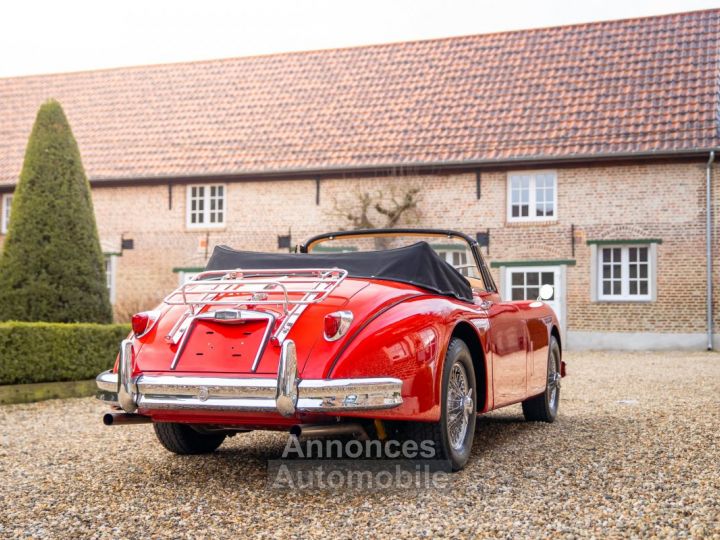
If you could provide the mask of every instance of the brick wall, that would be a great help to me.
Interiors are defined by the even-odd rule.
[[[409,186],[421,187],[421,202],[411,225],[458,229],[471,234],[490,228],[490,261],[574,259],[577,265],[566,268],[567,330],[614,332],[630,331],[700,333],[705,332],[705,203],[704,162],[689,163],[558,168],[558,220],[551,223],[506,223],[506,171],[482,173],[482,197],[477,200],[475,173],[465,173],[373,178],[323,179],[320,186],[320,202],[317,206],[315,180],[236,182],[227,184],[227,216],[224,230],[187,230],[186,225],[186,186],[173,185],[171,209],[167,185],[140,187],[95,188],[93,196],[100,234],[105,249],[119,250],[121,236],[134,239],[135,247],[116,259],[117,312],[124,313],[150,306],[177,285],[178,279],[172,268],[202,266],[214,245],[223,244],[246,250],[276,250],[278,236],[292,230],[293,244],[319,232],[348,226],[334,210],[354,205],[358,193],[381,191],[388,197],[394,188],[399,195]],[[660,238],[658,249],[657,296],[656,302],[590,302],[590,248],[586,240]],[[714,176],[715,230],[720,222],[720,173]],[[716,298],[720,296],[720,233],[716,233]],[[575,225],[575,255],[572,251],[571,225]],[[715,302],[715,320],[720,320],[720,302]],[[501,282],[498,268],[494,269],[495,280]]]

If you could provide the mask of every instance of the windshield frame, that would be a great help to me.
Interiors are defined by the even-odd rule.
[[[480,251],[478,241],[465,233],[443,229],[405,228],[394,228],[392,229],[367,229],[331,232],[317,235],[310,238],[297,246],[296,251],[303,253],[309,253],[312,248],[319,244],[341,238],[381,237],[396,236],[417,236],[422,237],[433,236],[441,238],[455,238],[463,240],[467,243],[483,282],[485,286],[485,290],[489,292],[497,292],[497,287]]]

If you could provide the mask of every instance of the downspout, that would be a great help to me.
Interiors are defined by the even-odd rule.
[[[707,350],[713,350],[713,276],[712,253],[712,200],[711,196],[712,174],[712,168],[715,157],[715,152],[711,150],[706,167],[706,265],[707,287]]]

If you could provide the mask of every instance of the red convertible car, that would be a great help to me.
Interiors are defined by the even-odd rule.
[[[470,456],[477,414],[520,402],[527,420],[552,422],[557,416],[561,378],[565,373],[557,317],[547,303],[554,291],[545,285],[535,301],[502,302],[476,241],[463,233],[444,230],[394,229],[338,232],[313,237],[290,254],[235,251],[225,246],[215,248],[206,269],[171,293],[156,310],[140,313],[131,318],[133,333],[123,342],[115,368],[97,376],[98,396],[114,409],[103,417],[106,425],[152,422],[161,445],[179,454],[213,452],[228,435],[250,430],[285,430],[297,435],[318,436],[338,434],[433,441],[437,459],[448,460],[455,471],[463,467]]]

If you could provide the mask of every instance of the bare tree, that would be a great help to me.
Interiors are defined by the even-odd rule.
[[[351,230],[384,228],[395,228],[403,219],[407,222],[414,222],[418,217],[418,205],[421,200],[419,187],[412,187],[400,194],[393,188],[388,196],[379,190],[374,193],[366,192],[357,192],[353,200],[339,204],[336,199],[332,215],[345,221]],[[384,238],[375,238],[375,248],[384,249],[388,246]],[[341,226],[341,231],[346,228]]]
[[[357,192],[354,201],[340,205],[336,200],[333,215],[345,219],[353,230],[375,228],[395,228],[405,215],[407,221],[412,221],[417,218],[420,188],[413,187],[398,196],[395,189],[391,190],[389,197],[385,197],[382,191],[378,191],[373,194],[366,192]]]
[[[348,221],[353,230],[362,229],[371,229],[375,227],[368,214],[373,205],[373,201],[371,195],[366,192],[364,193],[357,193],[356,200],[357,206],[353,205],[343,209],[339,208],[336,200],[336,214],[338,214]],[[343,226],[340,230],[344,230]]]

